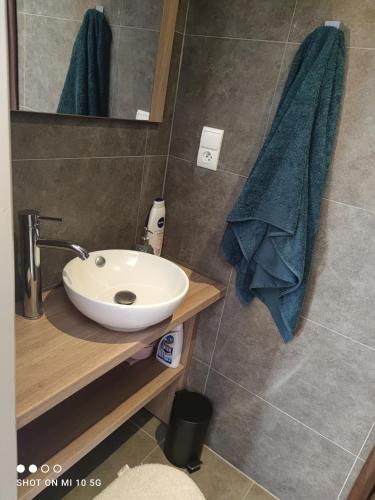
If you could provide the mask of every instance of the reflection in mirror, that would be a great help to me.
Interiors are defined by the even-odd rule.
[[[155,77],[158,61],[158,50],[162,45],[163,23],[170,7],[177,12],[177,1],[162,0],[79,0],[17,0],[18,84],[18,106],[20,110],[48,113],[57,113],[97,116],[107,116],[115,118],[149,120],[155,100]]]

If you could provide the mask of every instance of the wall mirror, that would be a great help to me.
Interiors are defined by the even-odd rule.
[[[25,111],[107,117],[132,120],[162,121],[178,4],[177,0],[8,0],[9,42],[12,109]]]

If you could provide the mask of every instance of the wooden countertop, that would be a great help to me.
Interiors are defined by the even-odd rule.
[[[189,291],[183,302],[172,317],[141,332],[133,333],[118,333],[104,328],[84,316],[71,304],[62,286],[47,293],[44,300],[45,315],[37,320],[28,320],[18,314],[16,318],[16,366],[17,388],[16,402],[17,428],[22,427],[121,363],[138,351],[163,335],[176,325],[184,322],[224,296],[225,287],[187,268],[181,266],[188,276],[190,281]]]

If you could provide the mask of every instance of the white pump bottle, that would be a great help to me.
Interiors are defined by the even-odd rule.
[[[165,202],[163,198],[156,198],[153,203],[149,216],[148,220],[147,227],[149,231],[149,243],[152,247],[155,255],[160,256],[162,249],[164,234],[166,211],[165,206]]]

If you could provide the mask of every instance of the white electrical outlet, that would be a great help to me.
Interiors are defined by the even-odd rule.
[[[197,166],[213,170],[217,170],[217,168],[222,142],[223,138],[224,130],[207,127],[203,127],[198,154],[197,161]]]

